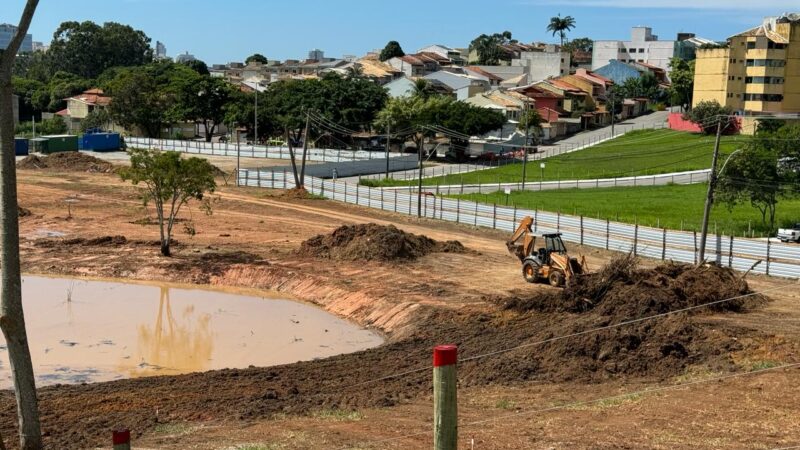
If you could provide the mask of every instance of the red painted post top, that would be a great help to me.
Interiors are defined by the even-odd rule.
[[[112,434],[113,445],[127,444],[130,443],[130,430],[126,429],[122,429],[118,430],[114,430]]]
[[[442,345],[434,347],[433,358],[433,367],[439,367],[453,365],[457,363],[457,347],[454,345]]]

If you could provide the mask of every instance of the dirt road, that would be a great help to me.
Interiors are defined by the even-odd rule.
[[[255,443],[270,448],[430,448],[430,347],[443,342],[458,343],[466,358],[604,324],[608,317],[560,312],[519,312],[499,310],[493,299],[551,287],[525,285],[516,259],[506,252],[503,233],[405,217],[328,201],[293,198],[278,192],[223,187],[213,197],[213,216],[189,207],[176,233],[175,258],[161,258],[154,243],[159,233],[136,191],[111,175],[21,171],[19,203],[33,213],[21,220],[25,273],[164,281],[270,291],[313,304],[387,334],[387,345],[364,352],[281,367],[244,369],[41,389],[43,424],[50,443],[69,442],[64,448],[89,448],[107,444],[111,427],[131,426],[139,447],[213,449]],[[464,446],[474,437],[476,448],[774,448],[799,440],[796,371],[770,374],[536,414],[530,412],[571,401],[591,399],[797,361],[800,338],[797,284],[774,279],[752,278],[755,289],[773,289],[771,303],[743,314],[707,314],[608,334],[566,345],[531,348],[463,364],[460,368],[460,406]],[[296,252],[302,241],[348,223],[394,224],[403,230],[441,240],[460,240],[471,252],[460,254],[432,254],[410,263],[344,262],[300,257]],[[5,436],[13,435],[13,398],[5,392],[0,403],[0,428]],[[615,350],[610,361],[600,355],[603,342],[621,342],[634,336],[646,343],[633,350]],[[609,252],[577,247],[595,269],[612,257]],[[658,350],[677,341],[688,346],[686,357]],[[680,339],[686,326],[697,332],[690,343]],[[371,381],[399,372],[411,373],[375,383]],[[480,426],[466,423],[509,416]],[[124,240],[96,239],[106,236],[125,236]],[[417,432],[412,438],[384,441]],[[66,198],[78,199],[67,210]]]

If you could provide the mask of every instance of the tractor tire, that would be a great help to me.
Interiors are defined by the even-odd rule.
[[[549,275],[548,279],[551,286],[560,287],[564,285],[565,281],[565,276],[561,271],[557,270],[553,270]]]
[[[540,266],[534,262],[528,261],[523,264],[522,274],[525,279],[528,283],[537,283],[539,280],[539,274]]]

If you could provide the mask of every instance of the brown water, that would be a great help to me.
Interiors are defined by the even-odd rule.
[[[25,276],[23,280],[23,300],[33,363],[39,385],[108,381],[123,378],[178,374],[219,369],[277,365],[353,352],[381,345],[383,339],[375,332],[363,329],[316,307],[292,301],[233,294],[225,292],[154,285]],[[5,342],[0,334],[0,388],[10,388],[11,381]]]

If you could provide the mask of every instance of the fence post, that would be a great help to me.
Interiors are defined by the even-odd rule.
[[[538,232],[538,208],[536,208],[534,212],[534,232]]]
[[[493,224],[492,228],[495,229],[496,229],[497,210],[497,205],[495,202],[493,205]]]
[[[560,232],[560,217],[561,215],[559,210],[557,213],[557,233]]]
[[[273,170],[270,171],[271,177],[271,186],[274,190],[275,186],[275,171]]]
[[[516,204],[514,204],[513,221],[512,228],[516,226],[517,222],[517,208]]]
[[[126,429],[121,429],[112,431],[112,438],[113,450],[131,450],[130,441],[130,430]]]
[[[262,187],[261,178],[261,171],[259,168],[257,171],[257,184],[260,189]]]
[[[384,209],[384,190],[382,189],[380,189],[380,206],[383,211]]]
[[[667,229],[663,227],[662,231],[663,235],[662,240],[662,261],[666,259],[666,249],[667,233]]]
[[[357,183],[356,188],[356,200],[355,204],[358,205],[359,205],[359,187],[360,187]]]
[[[606,250],[609,250],[610,238],[610,221],[608,218],[606,221]]]
[[[478,207],[478,202],[476,200],[475,204],[474,221],[474,226],[477,226]]]
[[[729,251],[729,255],[728,262],[729,268],[732,268],[733,249],[734,245],[734,239],[733,235],[730,236]]]
[[[584,217],[582,214],[580,217],[580,245],[584,245]]]
[[[638,223],[635,224],[634,243],[633,248],[634,256],[638,256],[638,233],[639,227]]]
[[[346,181],[344,184],[344,202],[346,203],[348,202],[347,197],[347,188],[348,184]]]
[[[398,192],[396,189],[394,192],[394,212],[397,213],[398,194]]]
[[[694,265],[698,264],[698,257],[697,238],[697,232],[693,230],[693,234],[694,244],[693,243],[694,251]]]
[[[766,275],[770,276],[770,260],[771,246],[771,242],[768,237],[767,243],[766,264]]]
[[[457,347],[452,344],[434,347],[433,358],[433,371],[434,435],[434,450],[457,450],[457,423],[458,419],[457,408]]]
[[[460,223],[460,198],[457,198],[456,218],[456,223]]]

